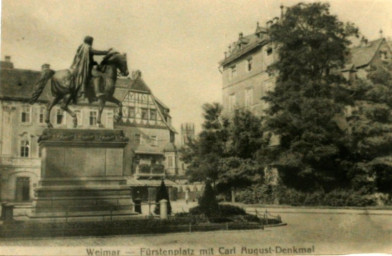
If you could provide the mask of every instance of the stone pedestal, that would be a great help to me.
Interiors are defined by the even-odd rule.
[[[96,130],[68,129],[46,129],[38,140],[42,154],[41,173],[41,179],[35,191],[36,197],[33,203],[33,208],[30,219],[44,221],[100,220],[115,219],[126,219],[135,214],[130,190],[123,175],[123,160],[124,148],[128,141],[121,130],[108,130],[104,129]]]
[[[163,199],[159,201],[160,205],[160,218],[163,219],[167,219],[168,217],[168,209],[167,205],[168,201],[169,200]]]

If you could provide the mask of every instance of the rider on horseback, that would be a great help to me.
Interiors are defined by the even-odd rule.
[[[70,69],[74,76],[74,82],[77,89],[77,95],[74,95],[74,102],[78,98],[86,98],[86,93],[87,87],[91,78],[91,74],[93,66],[96,63],[93,58],[94,55],[107,55],[111,50],[106,51],[102,51],[96,50],[92,48],[94,38],[90,36],[86,36],[84,39],[84,43],[79,46],[76,53],[72,64]]]

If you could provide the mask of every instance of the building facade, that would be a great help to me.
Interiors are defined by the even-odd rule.
[[[222,99],[224,110],[224,114],[229,115],[233,114],[236,109],[247,109],[257,115],[263,116],[268,106],[266,102],[262,99],[268,92],[274,89],[277,75],[271,65],[278,61],[277,45],[271,42],[268,33],[268,29],[273,23],[280,21],[276,17],[274,20],[267,22],[266,27],[262,27],[257,23],[255,33],[245,36],[240,32],[238,40],[230,44],[224,58],[220,63],[220,70],[222,74]],[[343,69],[339,70],[347,80],[352,81],[358,78],[366,78],[368,71],[372,65],[378,65],[391,61],[391,46],[387,40],[380,34],[380,38],[372,41],[362,38],[360,44],[351,48],[347,59],[347,63]]]
[[[30,98],[34,89],[35,82],[39,79],[42,72],[15,68],[9,56],[5,60],[0,62],[0,179],[0,201],[10,201],[18,203],[30,203],[34,196],[34,189],[39,181],[41,164],[38,138],[46,127],[45,118],[47,104],[51,98],[50,86],[48,84],[35,105],[27,104]],[[98,112],[98,106],[94,105],[89,105],[83,102],[78,105],[70,107],[76,112],[78,119],[78,128],[84,128],[93,129],[97,128],[96,124],[96,120]],[[72,118],[57,106],[52,109],[51,116],[51,122],[55,128],[73,128]],[[103,111],[103,124],[108,128],[113,128],[113,120],[114,106],[110,106]]]
[[[133,197],[148,201],[154,201],[157,189],[160,184],[161,180],[165,178],[165,183],[169,188],[169,192],[172,199],[176,199],[175,179],[180,175],[178,152],[175,142],[175,136],[177,133],[171,123],[170,109],[161,101],[155,96],[143,79],[140,70],[133,73],[132,78],[122,79],[118,79],[115,95],[122,102],[123,108],[123,118],[114,124],[115,129],[122,129],[127,137],[131,140],[125,149],[125,155],[124,160],[125,172],[128,177],[128,183],[132,188]]]
[[[257,24],[255,33],[245,36],[241,32],[237,41],[233,42],[225,53],[225,58],[220,62],[220,66],[222,74],[222,81],[223,85],[222,90],[224,114],[229,115],[237,109],[247,109],[258,115],[263,115],[267,105],[262,99],[268,91],[274,89],[275,79],[274,73],[270,65],[277,61],[276,46],[270,42],[268,34],[268,29]]]

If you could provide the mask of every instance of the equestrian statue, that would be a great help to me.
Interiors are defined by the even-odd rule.
[[[111,49],[107,51],[99,51],[92,48],[93,38],[89,36],[86,36],[83,43],[78,48],[70,69],[56,71],[49,69],[49,65],[43,65],[42,73],[40,78],[35,85],[35,89],[30,100],[31,104],[35,103],[39,98],[47,83],[50,81],[51,90],[53,98],[48,104],[45,121],[49,129],[53,127],[50,121],[50,114],[51,110],[56,104],[61,103],[60,108],[72,116],[74,127],[77,127],[77,115],[67,107],[71,102],[76,104],[78,100],[88,99],[89,103],[91,103],[98,100],[99,108],[97,120],[97,125],[102,128],[101,117],[106,101],[114,103],[119,107],[118,115],[115,116],[118,121],[122,116],[122,103],[114,97],[115,86],[118,74],[117,69],[124,76],[128,76],[129,72],[128,70],[126,54],[121,54]],[[100,64],[94,61],[93,55],[105,55]]]

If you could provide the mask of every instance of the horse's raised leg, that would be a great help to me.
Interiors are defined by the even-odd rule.
[[[97,124],[99,128],[104,128],[103,124],[101,122],[102,113],[105,105],[105,98],[102,96],[100,96],[99,99],[99,108],[97,120]]]
[[[107,101],[111,102],[116,104],[119,108],[118,114],[115,116],[115,120],[118,121],[120,121],[123,115],[122,112],[122,102],[120,101],[116,98],[112,96],[111,96],[107,98]]]
[[[50,122],[50,114],[53,107],[55,105],[61,100],[62,96],[58,96],[58,95],[54,97],[51,102],[48,103],[47,109],[45,122],[46,122],[48,128],[53,128],[53,126]]]
[[[73,111],[68,108],[68,106],[72,98],[70,94],[67,94],[64,98],[62,103],[61,105],[61,109],[67,112],[73,119],[73,127],[76,128],[77,126],[77,116]]]

